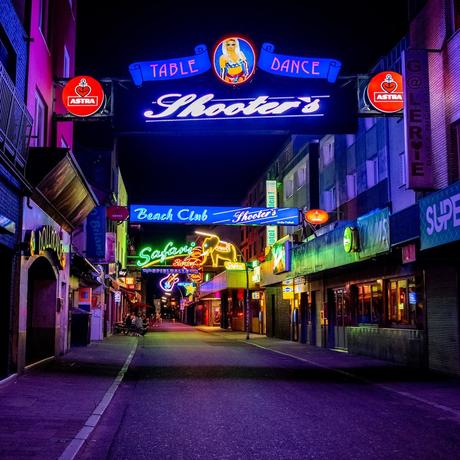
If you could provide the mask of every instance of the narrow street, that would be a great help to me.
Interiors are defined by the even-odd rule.
[[[378,361],[257,336],[246,343],[242,333],[218,332],[209,327],[207,333],[181,324],[165,324],[162,328],[139,339],[137,350],[126,374],[110,405],[77,457],[81,459],[168,458],[174,459],[199,458],[213,459],[280,458],[290,459],[301,458],[392,458],[443,459],[458,458],[457,448],[460,442],[460,386],[458,380],[432,375],[424,375]]]

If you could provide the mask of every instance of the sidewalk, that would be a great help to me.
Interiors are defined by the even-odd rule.
[[[460,422],[460,377],[452,376],[426,370],[408,368],[397,364],[369,357],[350,354],[291,341],[272,338],[254,333],[250,333],[250,339],[246,341],[246,332],[225,330],[218,327],[196,326],[196,329],[225,339],[243,341],[250,346],[259,347],[271,352],[283,355],[290,359],[300,360],[308,365],[325,369],[348,376],[351,381],[363,384],[374,385],[379,388],[442,410],[454,417]]]
[[[137,342],[137,338],[112,336],[101,342],[93,342],[85,347],[75,347],[67,354],[57,359],[31,369],[17,379],[0,386],[0,459],[55,459],[59,457],[82,428],[108,391]]]

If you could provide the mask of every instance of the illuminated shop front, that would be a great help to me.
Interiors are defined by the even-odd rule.
[[[23,238],[25,249],[21,264],[20,316],[19,333],[20,345],[19,350],[23,352],[24,365],[28,365],[67,351],[68,347],[67,337],[69,320],[68,315],[69,261],[70,234],[67,232],[34,203],[30,199],[29,206],[24,214],[24,234]]]
[[[208,310],[206,321],[201,324],[220,326],[225,329],[230,328],[234,330],[244,331],[245,321],[244,311],[245,307],[246,274],[244,270],[228,270],[228,269],[215,276],[210,280],[201,284],[199,301],[196,308],[200,308],[200,305]],[[259,304],[258,299],[253,299],[252,296],[256,286],[249,275],[249,296],[250,310],[252,319],[250,323],[251,332],[259,333]],[[217,313],[219,321],[216,320]]]
[[[412,260],[406,262],[402,260],[397,233],[390,242],[390,217],[388,209],[380,209],[360,217],[355,221],[348,222],[321,236],[294,249],[293,254],[293,271],[295,275],[305,276],[307,280],[307,317],[311,318],[313,312],[315,327],[311,333],[314,337],[306,335],[306,341],[319,346],[347,350],[352,353],[369,355],[411,365],[422,366],[425,358],[424,337],[425,308],[424,291],[422,276]]]
[[[23,219],[21,245],[22,250],[20,272],[18,341],[18,369],[23,370],[25,366],[65,353],[70,349],[69,326],[70,257],[71,231],[82,222],[97,202],[76,164],[74,157],[67,149],[34,148],[29,161],[27,177],[35,188],[31,198],[23,198]]]

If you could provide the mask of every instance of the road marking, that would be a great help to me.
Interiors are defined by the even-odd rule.
[[[269,348],[253,342],[249,342],[244,340],[240,340],[241,342],[260,348],[304,362],[312,365],[321,368],[340,374],[361,382],[375,386],[403,397],[417,401],[446,412],[452,415],[457,422],[460,423],[460,410],[453,409],[444,405],[428,400],[404,391],[400,391],[383,384],[380,384],[345,371],[337,369],[303,358],[294,355]]]
[[[59,460],[73,460],[76,456],[100,420],[104,412],[109,405],[114,395],[124,376],[127,371],[136,351],[138,344],[137,340],[121,369],[111,385],[96,408],[86,421],[83,427],[72,440],[59,458]]]

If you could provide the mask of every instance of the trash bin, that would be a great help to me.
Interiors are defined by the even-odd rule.
[[[72,309],[71,318],[71,346],[85,346],[90,343],[91,323],[91,314],[87,311],[78,308]]]

